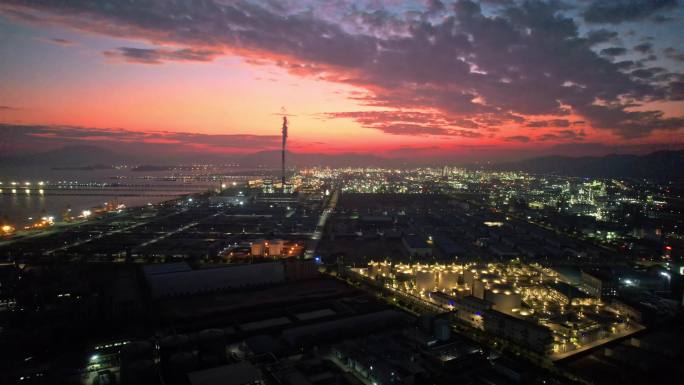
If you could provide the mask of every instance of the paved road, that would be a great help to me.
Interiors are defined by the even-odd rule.
[[[340,190],[336,189],[333,193],[327,204],[326,208],[322,212],[315,230],[310,239],[309,245],[304,255],[306,259],[310,259],[314,257],[314,254],[317,247],[318,243],[322,237],[326,222],[331,214],[333,213],[339,198]]]

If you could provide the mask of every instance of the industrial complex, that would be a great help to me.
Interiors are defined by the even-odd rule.
[[[591,294],[587,288],[578,287],[564,281],[554,270],[535,264],[525,264],[516,259],[506,263],[471,264],[411,264],[371,261],[367,267],[348,269],[352,277],[369,280],[391,291],[401,298],[436,306],[450,313],[452,320],[506,339],[554,359],[564,358],[581,351],[628,335],[644,328],[629,312],[621,311],[626,306],[615,299],[607,300]]]

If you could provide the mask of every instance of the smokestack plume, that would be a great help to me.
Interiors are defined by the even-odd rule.
[[[281,164],[282,166],[281,183],[284,193],[285,189],[285,178],[286,180],[285,171],[285,159],[286,145],[288,133],[288,121],[286,116],[283,116],[282,131],[282,155]]]

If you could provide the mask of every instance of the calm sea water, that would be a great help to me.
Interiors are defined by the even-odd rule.
[[[54,216],[57,220],[61,219],[63,212],[70,208],[74,214],[84,210],[102,206],[108,202],[116,202],[131,207],[161,202],[187,193],[199,191],[200,186],[212,184],[207,181],[191,181],[186,179],[173,181],[162,179],[179,175],[169,171],[134,172],[127,169],[87,170],[53,170],[46,168],[0,169],[0,190],[0,221],[11,223],[17,227],[23,226],[34,221],[43,216]],[[91,183],[108,183],[135,184],[135,188],[120,187],[116,188],[69,188],[61,190],[45,189],[43,195],[34,190],[27,194],[24,190],[24,183],[29,181],[35,190],[39,181],[46,183],[66,182]],[[17,182],[16,193],[12,193],[12,182]],[[183,172],[185,176],[192,175],[192,172]]]

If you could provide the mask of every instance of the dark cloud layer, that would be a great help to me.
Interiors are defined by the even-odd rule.
[[[555,120],[546,121],[548,120],[532,121],[527,123],[527,127],[532,127],[536,128],[543,127],[568,127],[572,124],[569,120],[563,119],[553,119]]]
[[[161,49],[148,49],[125,47],[120,47],[115,50],[102,52],[105,56],[116,59],[120,59],[126,62],[148,64],[161,64],[167,61],[184,61],[205,62],[212,61],[222,53],[210,50],[180,49],[175,50]]]
[[[133,145],[140,147],[148,146],[167,147],[169,151],[205,150],[206,151],[227,149],[234,150],[258,150],[274,148],[278,148],[280,141],[280,135],[230,135],[204,134],[181,132],[143,132],[119,129],[107,129],[71,126],[43,125],[29,125],[7,124],[0,123],[0,132],[2,132],[2,145],[8,149],[18,149],[22,148],[34,151],[44,148],[59,147],[67,145],[91,144],[120,149]]]
[[[482,137],[481,133],[471,130],[479,126],[476,122],[465,120],[450,121],[447,116],[437,113],[394,111],[354,111],[350,112],[324,113],[320,117],[324,119],[333,119],[344,118],[351,119],[357,122],[362,126],[366,128],[376,129],[389,134],[396,135],[419,136],[433,135],[438,136],[457,136],[469,138],[473,138]]]
[[[590,6],[583,13],[584,20],[591,23],[603,23],[618,24],[627,21],[633,21],[643,19],[661,10],[671,8],[677,5],[677,0],[594,0]],[[664,21],[661,16],[657,21]]]
[[[615,57],[627,53],[623,47],[603,47],[598,54],[596,45],[617,40],[615,32],[600,28],[582,36],[575,20],[566,15],[564,3],[553,1],[498,2],[496,14],[483,12],[480,3],[461,0],[449,7],[438,1],[428,2],[423,12],[395,13],[380,7],[368,10],[354,6],[353,2],[339,1],[305,9],[288,3],[270,2],[259,4],[243,1],[226,3],[209,0],[191,3],[154,0],[139,2],[94,2],[83,0],[64,2],[41,2],[10,0],[0,7],[9,16],[32,22],[52,23],[112,36],[140,39],[164,47],[148,49],[121,47],[104,53],[109,57],[137,63],[158,64],[168,61],[209,61],[222,54],[242,55],[251,62],[276,64],[295,74],[363,87],[367,92],[355,97],[363,104],[397,109],[439,111],[439,121],[420,122],[392,119],[368,122],[363,115],[340,116],[358,120],[362,125],[398,135],[432,135],[481,136],[483,130],[504,132],[511,120],[525,121],[527,116],[542,115],[564,119],[572,114],[580,116],[593,128],[608,130],[626,138],[644,137],[656,130],[677,130],[684,127],[684,117],[665,117],[661,111],[634,111],[635,107],[654,101],[676,100],[681,88],[675,75],[647,67],[644,61],[617,61]],[[581,14],[587,22],[612,24],[655,16],[657,12],[677,5],[673,0],[622,0],[618,1],[593,1]],[[473,124],[458,126],[457,120]],[[677,58],[675,52],[666,53],[668,57]]]
[[[669,47],[663,50],[667,58],[681,62],[684,62],[684,52],[681,51],[673,47]]]
[[[625,48],[621,47],[609,47],[611,48],[601,49],[600,54],[607,56],[615,56],[624,55],[627,51]]]
[[[586,135],[584,131],[582,130],[577,131],[573,130],[560,130],[547,133],[539,136],[537,139],[541,141],[553,140],[554,141],[581,141]]]
[[[67,39],[61,38],[50,38],[45,40],[47,41],[47,42],[58,45],[65,46],[71,46],[75,44],[76,43],[72,41]]]
[[[604,29],[595,30],[589,31],[586,37],[587,41],[592,45],[597,44],[604,43],[616,40],[618,36],[617,32]]]
[[[640,53],[645,54],[651,53],[653,50],[653,46],[652,44],[648,42],[644,42],[633,47],[634,50]]]
[[[528,136],[520,135],[516,135],[514,136],[510,136],[505,138],[506,141],[511,141],[515,142],[526,143],[530,141],[530,139]]]

